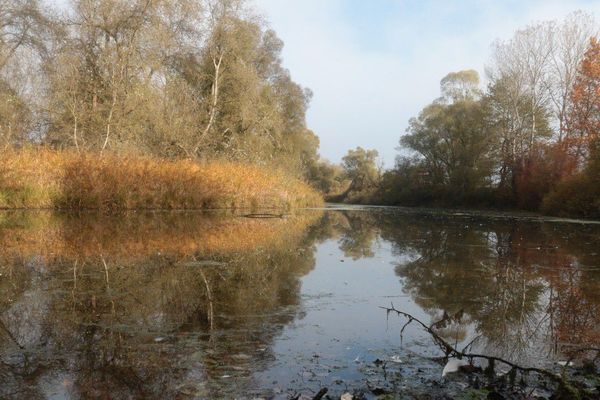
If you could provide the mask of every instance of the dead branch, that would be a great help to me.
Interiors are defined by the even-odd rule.
[[[257,219],[261,218],[265,219],[274,218],[282,219],[287,215],[283,214],[279,214],[261,213],[253,213],[251,214],[246,214],[242,215],[242,217],[247,218],[257,218]]]
[[[313,400],[321,400],[325,395],[328,391],[328,389],[326,388],[322,388],[313,398]]]
[[[24,349],[24,346],[21,345],[16,338],[12,333],[6,326],[2,320],[0,318],[0,327],[17,346],[22,350]]]
[[[390,313],[394,313],[401,317],[408,319],[407,323],[403,325],[401,335],[404,330],[409,324],[414,322],[426,331],[445,354],[445,358],[452,356],[461,359],[465,358],[471,362],[475,359],[480,359],[487,360],[489,365],[492,366],[496,363],[500,363],[509,367],[514,371],[518,371],[522,373],[535,373],[545,377],[558,384],[561,389],[569,391],[577,390],[566,380],[564,372],[562,376],[547,370],[533,367],[525,367],[499,357],[491,356],[475,353],[465,352],[470,345],[467,346],[461,351],[455,348],[437,333],[433,328],[437,323],[435,323],[430,326],[410,314],[395,308],[392,303],[391,307],[379,307],[387,311],[388,318]],[[600,349],[592,348],[586,348],[579,351],[598,351],[600,354]],[[443,319],[449,318],[446,315]]]

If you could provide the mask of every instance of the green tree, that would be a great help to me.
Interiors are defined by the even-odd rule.
[[[465,76],[460,73],[448,75],[442,82],[444,97],[450,96],[451,103],[435,102],[422,110],[418,117],[410,120],[407,134],[401,138],[400,142],[402,146],[417,153],[423,161],[430,181],[433,187],[444,188],[448,193],[464,195],[472,194],[478,189],[489,185],[494,163],[493,151],[495,139],[486,123],[486,110],[477,97],[476,82],[471,73],[467,74],[468,90],[462,89]]]
[[[375,150],[366,150],[358,146],[356,149],[348,151],[347,155],[342,158],[342,165],[344,172],[344,177],[350,182],[344,197],[348,198],[355,197],[357,201],[367,201],[369,196],[375,191],[379,183],[381,175],[380,169],[378,166],[378,152]]]
[[[326,160],[312,160],[308,165],[305,176],[307,180],[311,185],[325,194],[336,194],[339,190],[343,179],[343,170],[341,166],[330,162]]]
[[[440,87],[442,95],[442,100],[446,102],[456,102],[476,99],[480,97],[482,93],[479,87],[480,81],[479,75],[476,71],[471,69],[472,70],[464,70],[447,74],[440,82]]]

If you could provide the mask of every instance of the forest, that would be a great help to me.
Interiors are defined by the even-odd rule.
[[[274,197],[279,197],[280,203],[294,203],[295,189],[302,191],[317,204],[319,196],[301,182],[311,165],[317,162],[318,137],[307,128],[305,118],[311,92],[293,81],[281,61],[282,41],[243,0],[145,0],[125,1],[103,0],[77,0],[64,7],[35,0],[0,0],[0,147],[4,154],[0,163],[0,206],[7,208],[99,203],[107,208],[153,207],[192,208],[211,206],[210,202],[181,199],[194,196],[190,173],[181,172],[177,196],[167,194],[156,200],[122,199],[127,193],[113,191],[114,185],[127,186],[127,178],[144,172],[148,163],[167,161],[163,177],[174,163],[186,160],[198,165],[217,165],[214,176],[204,177],[204,192],[219,191],[224,176],[235,176],[250,185],[258,185],[263,192],[250,194],[220,193],[219,206],[256,204],[270,206]],[[73,167],[99,177],[113,177],[84,185],[71,181]],[[74,203],[68,194],[51,192],[48,187],[60,190],[80,184]],[[87,189],[99,183],[106,199],[99,199]],[[276,188],[270,189],[269,176],[274,169],[281,178]],[[140,189],[147,194],[166,180],[159,180]],[[265,169],[259,175],[245,172],[255,167]],[[73,165],[73,154],[86,159]],[[279,193],[284,186],[292,187],[288,193]],[[188,165],[180,165],[180,170],[190,169]]]
[[[564,216],[600,217],[600,144],[598,137],[600,125],[600,43],[597,36],[598,28],[591,15],[576,11],[564,20],[536,23],[518,31],[508,40],[492,43],[492,56],[486,67],[485,88],[476,70],[465,70],[449,73],[440,82],[440,96],[410,120],[406,133],[400,137],[397,160],[393,169],[385,171],[378,165],[377,151],[359,148],[349,151],[340,166],[324,165],[318,175],[323,189],[330,192],[330,199],[351,202],[411,206],[475,207],[526,210]]]

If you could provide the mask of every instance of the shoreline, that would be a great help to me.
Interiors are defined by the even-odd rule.
[[[524,220],[544,222],[568,223],[591,224],[600,224],[600,220],[592,219],[575,218],[554,216],[531,211],[517,210],[484,209],[478,208],[460,208],[407,206],[393,205],[383,205],[371,204],[367,205],[359,204],[334,203],[326,202],[327,208],[341,210],[345,209],[349,210],[358,211],[362,208],[366,209],[390,209],[402,211],[415,214],[424,214],[433,215],[478,217],[514,220],[520,219]]]

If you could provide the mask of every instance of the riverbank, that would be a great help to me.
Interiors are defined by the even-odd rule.
[[[538,212],[515,209],[472,208],[446,207],[428,207],[392,205],[338,203],[332,202],[326,202],[327,208],[342,211],[355,211],[380,210],[383,212],[391,212],[400,214],[417,215],[421,215],[439,218],[453,218],[478,219],[519,221],[542,222],[584,224],[600,224],[600,219],[596,218],[573,218],[556,216],[545,214]]]
[[[97,209],[101,210],[166,209],[287,209],[322,205],[322,197],[305,183],[280,171],[258,166],[227,162],[216,162],[201,164],[185,160],[174,161],[144,157],[105,155],[41,149],[28,149],[5,152],[0,159],[0,209]]]

